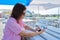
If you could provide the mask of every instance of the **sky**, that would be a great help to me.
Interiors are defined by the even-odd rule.
[[[13,6],[14,5],[0,5],[0,9],[8,9],[12,10]]]

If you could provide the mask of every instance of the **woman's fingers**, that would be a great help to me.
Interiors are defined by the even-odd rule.
[[[37,31],[41,29],[37,27],[35,30]]]

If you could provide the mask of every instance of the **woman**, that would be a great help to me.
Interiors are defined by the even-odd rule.
[[[25,23],[21,20],[23,19],[25,15],[26,7],[23,5],[19,3],[17,3],[14,7],[12,11],[12,12],[11,16],[7,22],[6,26],[5,27],[3,40],[21,40],[21,36],[24,37],[30,37],[40,34],[44,32],[44,30],[42,30],[39,32],[35,32],[36,31],[35,30],[31,28],[24,24]],[[34,31],[34,32],[28,32],[28,34],[25,30],[25,29]]]

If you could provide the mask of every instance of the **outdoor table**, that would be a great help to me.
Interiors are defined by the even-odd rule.
[[[45,32],[39,35],[37,35],[33,37],[28,38],[28,40],[60,40],[60,28],[58,28],[51,26],[47,26],[47,29],[45,29]],[[31,31],[30,30],[30,32],[31,32]]]

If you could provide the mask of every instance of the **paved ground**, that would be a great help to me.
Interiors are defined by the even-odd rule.
[[[4,23],[3,25],[1,21],[0,24],[0,40],[2,40],[3,35]]]

